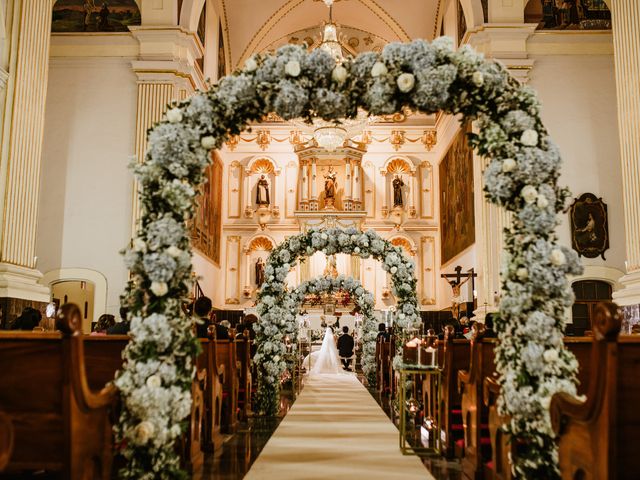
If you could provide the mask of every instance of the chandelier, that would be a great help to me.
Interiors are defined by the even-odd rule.
[[[343,145],[349,139],[362,135],[369,121],[368,115],[363,111],[359,111],[357,117],[353,119],[342,119],[339,121],[328,122],[319,118],[314,118],[311,124],[305,122],[301,120],[294,120],[292,123],[305,134],[312,136],[318,145],[328,151],[332,152]],[[333,57],[337,64],[341,64],[345,59],[342,47],[338,39],[338,32],[337,25],[333,23],[332,14],[332,8],[333,0],[323,0],[329,9],[329,22],[325,23],[322,32],[321,40],[318,48],[326,51]]]

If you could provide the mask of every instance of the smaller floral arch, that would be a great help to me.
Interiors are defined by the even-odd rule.
[[[370,386],[375,386],[376,380],[376,368],[375,353],[377,334],[377,325],[374,311],[375,303],[374,295],[363,287],[360,281],[352,277],[341,275],[337,277],[319,276],[302,283],[288,295],[292,302],[296,305],[295,309],[296,315],[309,293],[333,293],[339,291],[345,291],[349,294],[360,311],[364,319],[362,330],[363,353],[362,360],[363,371]]]
[[[396,324],[401,328],[406,328],[421,321],[417,302],[415,268],[413,261],[405,255],[401,247],[395,246],[372,230],[365,232],[351,228],[312,229],[307,232],[289,238],[276,247],[269,256],[265,270],[265,281],[259,294],[257,310],[261,320],[255,329],[258,349],[254,359],[258,367],[258,388],[256,406],[259,412],[268,415],[278,414],[279,404],[279,380],[287,367],[285,358],[286,348],[284,342],[285,337],[295,338],[297,334],[297,324],[295,316],[297,298],[290,296],[285,281],[290,270],[299,260],[303,261],[317,251],[321,251],[327,255],[342,253],[377,259],[382,262],[383,269],[391,274],[394,295],[397,301],[397,309]],[[398,354],[395,361],[399,361]]]

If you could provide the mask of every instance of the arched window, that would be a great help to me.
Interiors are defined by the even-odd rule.
[[[573,326],[572,330],[575,335],[583,335],[586,330],[592,330],[593,313],[596,303],[604,301],[611,301],[612,297],[612,285],[606,282],[597,280],[584,280],[574,282],[572,286],[575,296],[575,301],[572,310]]]

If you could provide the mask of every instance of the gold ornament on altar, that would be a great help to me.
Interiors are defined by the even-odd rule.
[[[339,274],[338,273],[336,259],[335,255],[330,255],[327,259],[326,266],[323,273],[324,276],[327,277],[337,278]]]

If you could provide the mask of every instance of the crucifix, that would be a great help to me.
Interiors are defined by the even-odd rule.
[[[460,293],[461,286],[465,284],[467,281],[471,280],[472,284],[472,289],[475,293],[475,279],[477,275],[472,268],[465,273],[462,273],[462,266],[456,266],[454,270],[455,274],[441,274],[441,277],[445,279],[450,285],[453,292],[452,307],[452,314],[457,320],[459,313],[459,306],[461,302]],[[476,307],[475,303],[476,301],[475,295],[473,297],[474,310]]]

